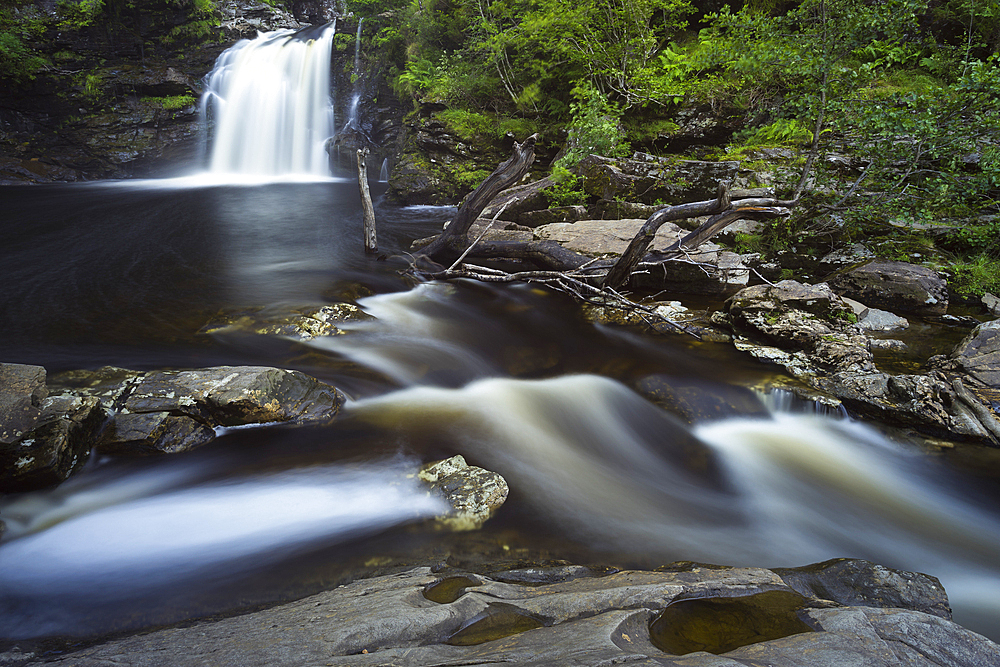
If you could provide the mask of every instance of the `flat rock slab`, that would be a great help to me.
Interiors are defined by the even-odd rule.
[[[51,661],[81,667],[113,665],[143,667],[233,666],[308,667],[323,665],[405,666],[444,665],[601,665],[626,664],[704,667],[745,667],[752,664],[780,667],[863,665],[867,667],[977,667],[1000,664],[1000,646],[941,617],[943,592],[934,578],[911,573],[863,575],[872,564],[861,561],[836,561],[821,565],[797,580],[767,569],[687,565],[667,572],[628,571],[534,586],[505,583],[477,574],[436,574],[428,567],[354,582],[331,591],[263,611],[120,639],[55,658]],[[866,606],[848,606],[794,590],[818,586],[837,594],[836,582],[859,574],[869,586],[860,599]],[[673,634],[669,642],[699,642],[710,651],[717,641],[730,648],[718,655],[702,650],[683,654],[666,650],[664,637]],[[12,652],[0,656],[0,664],[28,667],[47,663],[31,655]],[[684,618],[692,616],[714,628],[724,628],[724,636],[714,638]],[[880,599],[929,609],[932,613],[910,608],[878,608]],[[442,598],[427,591],[449,586],[455,593]],[[677,604],[699,606],[688,614],[674,614]],[[913,592],[926,589],[929,599]],[[888,590],[901,585],[910,592]]]
[[[645,223],[646,219],[623,219],[619,220],[582,220],[570,223],[554,223],[537,227],[534,234],[539,239],[556,241],[568,249],[590,256],[613,255],[621,255]],[[664,250],[686,234],[685,230],[672,223],[666,223],[659,228],[649,250]]]

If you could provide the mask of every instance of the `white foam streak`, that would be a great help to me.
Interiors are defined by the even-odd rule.
[[[96,602],[140,595],[222,565],[228,575],[287,555],[294,549],[316,541],[333,542],[441,513],[446,509],[442,500],[427,493],[412,477],[416,462],[402,460],[356,465],[328,465],[225,482],[199,482],[200,469],[180,464],[124,478],[116,483],[56,490],[48,507],[37,505],[39,494],[34,494],[35,507],[5,506],[4,515],[22,515],[15,537],[0,548],[0,591],[12,598],[43,600],[47,597],[85,594]]]

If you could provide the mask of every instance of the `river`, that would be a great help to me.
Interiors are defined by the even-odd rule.
[[[50,373],[109,365],[140,369],[259,364],[297,369],[340,387],[350,398],[338,422],[326,427],[234,429],[201,450],[171,457],[127,460],[95,455],[85,470],[57,489],[1,498],[0,515],[9,527],[0,544],[0,634],[10,642],[65,636],[75,641],[293,599],[378,568],[423,561],[508,562],[560,559],[625,567],[653,567],[677,560],[760,566],[797,566],[836,557],[859,557],[940,577],[950,595],[958,622],[1000,640],[1000,526],[995,479],[961,470],[904,442],[889,441],[870,425],[769,400],[771,416],[734,410],[690,427],[632,391],[636,380],[657,373],[694,400],[710,403],[776,373],[727,346],[590,324],[570,299],[530,287],[461,283],[409,286],[399,275],[410,240],[436,233],[453,208],[377,206],[381,258],[364,256],[357,184],[345,179],[244,185],[184,179],[0,188],[2,361],[43,365]],[[435,532],[422,520],[440,508],[405,476],[420,462],[457,454],[504,475],[512,489],[508,502],[482,531],[457,535]],[[219,312],[261,307],[277,312],[304,304],[333,302],[359,294],[362,308],[377,319],[349,324],[346,335],[306,342],[235,332],[199,333]]]

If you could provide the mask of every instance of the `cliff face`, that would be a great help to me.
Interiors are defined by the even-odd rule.
[[[290,9],[244,0],[132,0],[70,0],[57,5],[47,0],[36,0],[5,11],[0,29],[18,38],[26,51],[42,63],[33,73],[16,77],[7,69],[0,77],[0,184],[166,175],[197,163],[199,144],[198,102],[203,78],[224,49],[242,38],[253,38],[259,30],[302,27],[313,22],[324,22],[334,15],[333,2],[325,0],[292,3]]]

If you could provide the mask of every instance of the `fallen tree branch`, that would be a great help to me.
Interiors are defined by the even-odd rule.
[[[727,184],[720,184],[717,199],[666,207],[651,215],[609,272],[602,283],[604,287],[617,288],[626,283],[632,272],[645,255],[659,228],[666,222],[695,216],[710,215],[709,220],[661,253],[664,258],[675,257],[683,251],[693,250],[736,220],[747,218],[754,219],[779,217],[788,214],[788,209],[796,205],[799,200],[780,200],[769,198],[753,198],[731,201]]]

